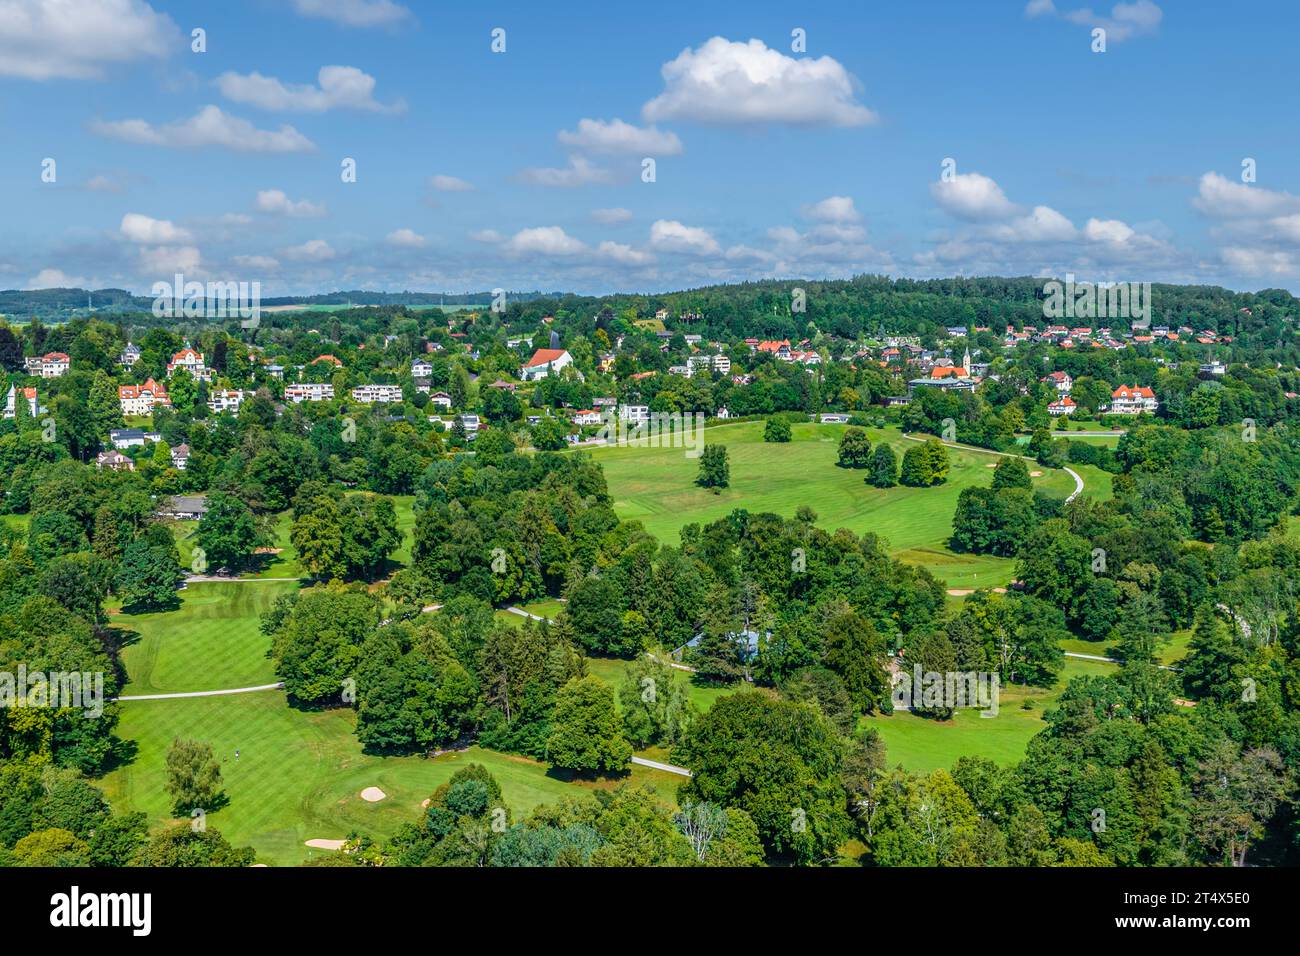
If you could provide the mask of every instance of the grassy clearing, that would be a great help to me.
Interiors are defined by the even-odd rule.
[[[674,670],[674,676],[687,690],[688,697],[701,712],[707,711],[720,697],[736,692],[742,685],[714,687],[696,683],[689,672]],[[626,660],[615,658],[589,657],[587,660],[589,673],[598,677],[617,691],[625,682],[628,664]]]
[[[275,681],[271,662],[265,656],[270,643],[259,631],[259,616],[270,609],[276,598],[297,588],[293,583],[266,582],[245,584],[222,583],[192,584],[180,592],[181,606],[177,611],[133,615],[119,613],[111,617],[111,625],[125,633],[126,644],[120,656],[129,676],[124,695],[185,692],[259,685]]]
[[[1017,685],[1001,687],[998,716],[982,718],[977,710],[960,710],[951,721],[937,721],[902,712],[889,716],[863,717],[863,725],[877,729],[885,743],[890,766],[899,765],[910,771],[925,772],[940,768],[949,768],[962,755],[985,756],[1002,765],[1010,765],[1022,759],[1028,741],[1045,727],[1042,714],[1055,700],[1071,678],[1087,675],[1114,674],[1114,665],[1067,658],[1060,681],[1051,689],[1027,688]],[[1034,708],[1026,711],[1021,705],[1028,699]]]
[[[305,847],[306,839],[342,839],[354,830],[382,840],[403,823],[418,820],[422,801],[459,768],[474,761],[485,765],[501,784],[507,805],[518,817],[540,804],[554,802],[566,796],[627,782],[652,785],[664,802],[673,806],[680,777],[635,766],[624,778],[570,782],[537,761],[476,748],[435,758],[370,756],[363,753],[353,733],[354,715],[349,709],[302,713],[289,708],[283,692],[273,691],[223,697],[124,702],[118,735],[138,743],[136,760],[110,773],[102,782],[109,799],[120,810],[145,810],[154,824],[169,819],[169,801],[164,791],[166,750],[175,736],[210,742],[221,764],[228,805],[208,814],[207,821],[235,844],[255,847],[259,862],[289,866],[324,852]],[[360,791],[377,785],[388,797],[375,804],[360,799]]]
[[[946,484],[926,489],[899,487],[883,490],[866,485],[863,472],[836,467],[838,441],[846,426],[794,425],[792,442],[783,445],[762,442],[763,422],[749,422],[706,430],[706,441],[728,446],[732,484],[718,495],[694,485],[699,460],[686,458],[683,450],[629,447],[595,448],[590,453],[604,468],[619,517],[638,520],[662,542],[677,544],[683,524],[717,520],[737,508],[792,516],[800,505],[810,505],[818,514],[818,524],[829,529],[845,527],[859,534],[871,531],[886,537],[896,557],[928,567],[952,587],[1004,586],[1012,577],[1013,561],[993,557],[955,554],[946,547],[956,502],[963,487],[988,485],[997,456],[949,448],[951,470]],[[1065,498],[1075,487],[1067,473],[1030,466],[1043,474],[1035,479],[1036,487]],[[892,429],[866,429],[873,443],[889,442],[899,457],[913,444]]]

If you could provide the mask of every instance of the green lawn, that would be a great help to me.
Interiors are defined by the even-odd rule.
[[[1010,765],[1022,759],[1028,741],[1045,727],[1042,716],[1073,676],[1114,674],[1114,665],[1067,658],[1059,684],[1052,689],[1026,688],[1017,685],[1001,687],[998,716],[985,718],[975,709],[960,710],[950,721],[937,721],[902,712],[889,716],[864,717],[862,725],[877,728],[886,745],[888,761],[891,766],[901,765],[909,771],[926,772],[940,768],[950,769],[957,758],[964,755],[985,756],[1002,765]],[[1021,706],[1026,699],[1033,700],[1033,710],[1024,710]]]
[[[683,524],[717,520],[737,508],[792,516],[801,504],[814,508],[820,525],[829,529],[845,527],[857,533],[876,532],[887,539],[895,556],[927,567],[953,587],[1004,586],[1012,577],[1013,560],[954,553],[946,547],[958,496],[964,487],[989,484],[997,456],[949,448],[951,470],[946,484],[926,489],[899,487],[882,491],[865,484],[863,472],[836,467],[837,443],[846,426],[796,424],[789,444],[763,443],[763,422],[749,422],[706,429],[706,442],[726,445],[730,459],[730,487],[717,494],[694,485],[699,459],[686,459],[684,450],[631,447],[594,448],[590,453],[604,468],[619,517],[638,520],[661,541],[676,545]],[[1031,463],[1031,471],[1045,471],[1035,482],[1037,487],[1065,498],[1074,488],[1073,479],[1063,471],[1042,469]],[[899,458],[912,444],[895,429],[866,429],[873,443],[890,442]]]
[[[260,582],[247,584],[211,583],[189,584],[180,594],[182,604],[178,611],[144,614],[115,614],[109,619],[112,626],[125,633],[127,642],[120,656],[129,676],[124,695],[183,692],[251,686],[275,682],[272,665],[265,655],[270,643],[258,630],[260,615],[269,609],[277,597],[298,588],[294,583]]]
[[[476,748],[435,758],[367,756],[353,735],[353,711],[298,712],[288,707],[283,691],[270,691],[231,696],[122,703],[118,735],[138,743],[135,760],[105,777],[102,784],[112,804],[119,810],[144,810],[155,824],[169,818],[169,801],[164,791],[166,749],[176,736],[210,742],[221,764],[228,805],[209,814],[206,821],[237,845],[253,845],[261,863],[290,866],[323,852],[305,847],[306,839],[339,839],[356,830],[381,840],[402,824],[420,819],[421,802],[460,767],[474,761],[485,764],[501,784],[507,805],[517,817],[541,803],[554,802],[572,793],[616,786],[621,780],[652,785],[668,805],[674,805],[680,777],[638,767],[619,780],[570,782],[552,774],[544,763]],[[360,799],[360,791],[377,785],[388,797],[376,804]]]
[[[707,711],[718,698],[733,693],[743,685],[715,687],[696,683],[689,672],[674,669],[674,675],[687,689],[688,697],[701,712]],[[617,691],[625,681],[628,662],[617,658],[587,657],[588,672],[611,686]]]

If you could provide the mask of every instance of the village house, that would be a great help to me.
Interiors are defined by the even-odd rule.
[[[452,408],[452,401],[450,395],[442,391],[430,393],[430,404],[432,404],[447,409]]]
[[[7,394],[4,415],[5,419],[14,419],[16,412],[16,399],[17,389],[12,384]],[[34,418],[38,413],[38,403],[37,390],[33,387],[21,389],[23,394],[27,401],[30,413]]]
[[[183,443],[169,450],[173,466],[180,471],[185,471],[187,466],[190,455],[190,447]]]
[[[619,406],[618,413],[620,419],[625,422],[631,424],[637,424],[648,422],[650,413],[648,405],[625,405]]]
[[[1154,413],[1157,409],[1159,404],[1151,388],[1144,386],[1132,386],[1120,385],[1112,394],[1112,399],[1107,414],[1116,415],[1137,415],[1145,413]]]
[[[354,401],[368,404],[373,403],[389,403],[402,401],[402,386],[390,384],[369,384],[354,387],[351,391],[351,396]]]
[[[26,371],[30,374],[44,378],[53,378],[60,377],[70,369],[70,358],[67,354],[59,352],[52,352],[39,357],[29,358],[25,360]]]
[[[171,400],[164,386],[150,377],[141,385],[123,385],[118,388],[119,402],[121,411],[124,416],[150,416],[156,406],[171,407]]]
[[[313,402],[331,400],[335,397],[333,385],[326,383],[300,383],[290,385],[285,388],[284,395],[286,399],[296,404],[305,401]]]
[[[1055,416],[1067,416],[1073,414],[1077,409],[1077,404],[1068,396],[1063,396],[1047,406],[1048,415]]]
[[[603,419],[603,415],[601,411],[593,409],[576,410],[573,415],[573,423],[580,426],[589,425],[599,425]]]
[[[154,432],[149,432],[136,428],[110,430],[110,441],[114,448],[121,450],[132,447],[140,447],[149,442],[158,442],[162,440],[161,434]]]
[[[1067,394],[1071,391],[1073,383],[1073,379],[1067,372],[1061,371],[1055,371],[1041,379],[1042,382],[1053,385],[1058,392],[1062,394]]]
[[[204,355],[191,348],[187,347],[173,355],[172,359],[167,366],[167,376],[171,377],[177,369],[186,371],[197,380],[208,381],[212,375],[205,365]]]
[[[214,390],[209,396],[207,404],[210,410],[217,414],[226,412],[237,413],[246,394],[241,390]]]
[[[411,370],[411,374],[413,378],[428,378],[432,376],[433,372],[433,365],[429,362],[418,358],[412,361]]]
[[[533,381],[548,377],[553,373],[557,373],[572,363],[572,356],[564,349],[548,349],[537,349],[527,363],[521,368],[519,378],[523,381]]]
[[[134,366],[139,360],[141,356],[141,352],[140,348],[132,343],[128,343],[118,357],[118,364],[128,369]]]
[[[100,469],[107,468],[114,471],[135,471],[135,461],[115,450],[107,450],[98,454],[95,461],[96,467]]]

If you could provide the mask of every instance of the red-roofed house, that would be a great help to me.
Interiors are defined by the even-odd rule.
[[[119,402],[123,416],[143,416],[152,414],[155,405],[171,406],[171,401],[165,387],[151,379],[140,385],[119,385]]]
[[[519,378],[523,381],[533,381],[547,377],[553,373],[557,373],[572,363],[572,356],[565,349],[551,349],[537,349],[527,363],[521,368]]]
[[[1077,404],[1068,396],[1064,396],[1047,406],[1048,413],[1053,416],[1070,415],[1074,413],[1077,409]]]
[[[1147,413],[1154,413],[1158,407],[1158,402],[1151,388],[1144,386],[1132,386],[1120,385],[1112,394],[1112,401],[1107,414],[1126,414],[1131,415]]]
[[[175,354],[167,366],[167,373],[169,377],[178,369],[183,369],[196,379],[207,380],[210,376],[205,364],[203,355],[190,348],[186,347]]]
[[[1066,371],[1054,371],[1043,378],[1041,381],[1053,385],[1060,394],[1068,394],[1072,388],[1073,381],[1071,376]]]

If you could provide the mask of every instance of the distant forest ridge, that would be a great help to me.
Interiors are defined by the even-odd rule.
[[[33,290],[0,290],[0,315],[16,318],[60,319],[93,313],[120,313],[152,311],[153,296],[135,295],[126,290],[111,288],[91,290],[76,287]],[[494,297],[490,291],[465,293],[383,292],[356,290],[342,290],[317,295],[262,297],[261,306],[268,307],[293,305],[312,306],[421,306],[455,305],[488,306]],[[509,301],[528,301],[545,297],[559,297],[564,292],[506,292]]]
[[[1042,277],[967,277],[924,280],[863,275],[847,280],[780,279],[717,285],[659,293],[615,293],[599,296],[554,292],[506,292],[505,298],[512,320],[537,312],[589,317],[605,309],[625,318],[634,313],[646,319],[662,308],[672,319],[725,328],[769,326],[772,333],[800,333],[813,319],[824,332],[850,337],[870,331],[933,324],[971,327],[1043,324],[1044,284],[1052,280]],[[1211,327],[1227,331],[1236,326],[1270,326],[1276,331],[1300,314],[1300,301],[1283,288],[1241,293],[1217,286],[1151,283],[1152,325]],[[59,320],[94,314],[150,312],[154,299],[118,289],[0,290],[0,314],[13,319]],[[342,306],[427,307],[466,305],[488,307],[494,298],[491,292],[464,293],[386,292],[355,290],[304,296],[267,297],[260,302],[264,308],[300,305],[305,308]],[[1127,328],[1127,319],[1065,319],[1065,324]],[[790,308],[796,290],[803,290],[804,314]]]

